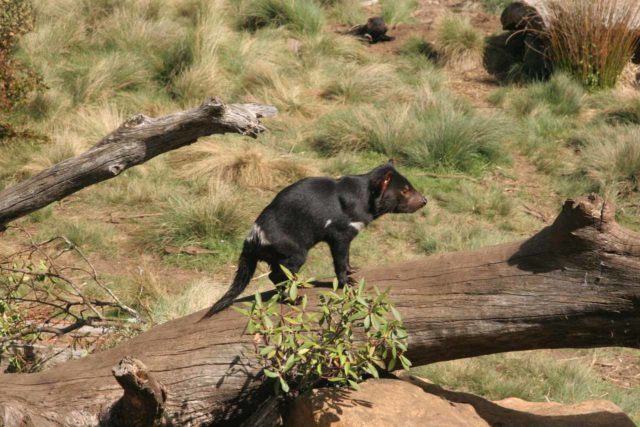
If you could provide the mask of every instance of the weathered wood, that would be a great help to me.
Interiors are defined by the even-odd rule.
[[[160,154],[191,144],[201,137],[213,134],[236,133],[253,137],[266,130],[258,119],[274,115],[278,111],[272,106],[253,104],[234,104],[226,105],[216,99],[209,99],[197,108],[154,119],[140,114],[130,118],[85,153],[61,162],[27,180],[0,192],[0,231],[9,222],[45,206],[88,186],[114,177],[130,167],[143,163]]]
[[[124,395],[111,406],[107,407],[100,416],[100,425],[107,427],[153,427],[161,424],[162,417],[167,397],[166,387],[157,381],[141,361],[125,356],[112,370],[114,377],[124,390]]]
[[[640,234],[624,229],[615,223],[613,208],[594,196],[566,201],[556,221],[527,240],[478,250],[420,258],[403,263],[366,269],[361,272],[369,284],[391,289],[391,297],[402,314],[410,337],[409,356],[415,365],[506,351],[547,348],[617,346],[640,347]],[[202,321],[206,310],[163,324],[113,349],[65,364],[54,370],[36,374],[0,375],[0,425],[15,426],[28,419],[36,426],[65,425],[95,425],[101,407],[119,398],[121,390],[110,375],[110,367],[126,355],[144,360],[155,377],[168,388],[164,419],[177,425],[237,425],[254,412],[272,387],[264,387],[252,354],[251,337],[244,333],[246,322],[236,311],[228,309]],[[318,288],[308,291],[312,304]]]

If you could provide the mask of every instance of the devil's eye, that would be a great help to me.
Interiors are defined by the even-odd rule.
[[[407,194],[409,191],[409,187],[407,186],[405,186],[401,191],[402,194]]]

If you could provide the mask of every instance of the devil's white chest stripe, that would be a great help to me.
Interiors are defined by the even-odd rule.
[[[351,222],[349,225],[358,231],[361,231],[365,226],[366,225],[362,222]]]

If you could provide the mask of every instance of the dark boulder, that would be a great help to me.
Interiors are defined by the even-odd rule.
[[[537,30],[539,31],[544,29],[544,22],[541,16],[535,8],[524,2],[518,1],[510,4],[506,7],[501,15],[501,21],[503,30],[510,31],[533,30]]]

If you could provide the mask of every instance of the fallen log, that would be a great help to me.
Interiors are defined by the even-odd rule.
[[[421,258],[397,264],[366,269],[360,273],[370,285],[391,289],[391,298],[403,316],[410,338],[408,355],[415,365],[499,352],[545,348],[619,346],[640,348],[640,234],[621,227],[614,221],[614,208],[593,195],[567,201],[555,222],[527,240],[476,250]],[[122,393],[111,375],[111,368],[126,355],[142,360],[156,380],[167,388],[161,425],[237,425],[251,415],[272,389],[264,384],[252,353],[251,337],[244,333],[246,320],[234,310],[225,310],[205,320],[205,310],[156,327],[113,349],[63,364],[55,369],[38,374],[0,375],[0,426],[96,425],[102,408],[119,399]],[[312,304],[320,286],[307,291]]]
[[[275,115],[277,111],[273,106],[254,104],[232,104],[226,105],[216,99],[209,99],[198,107],[159,118],[152,118],[139,114],[128,119],[117,129],[105,137],[89,150],[80,155],[63,161],[21,183],[0,191],[0,232],[4,229],[7,223],[65,197],[83,188],[114,177],[130,167],[143,163],[160,154],[191,144],[201,137],[213,134],[234,133],[255,137],[267,129],[259,122],[259,118]]]

